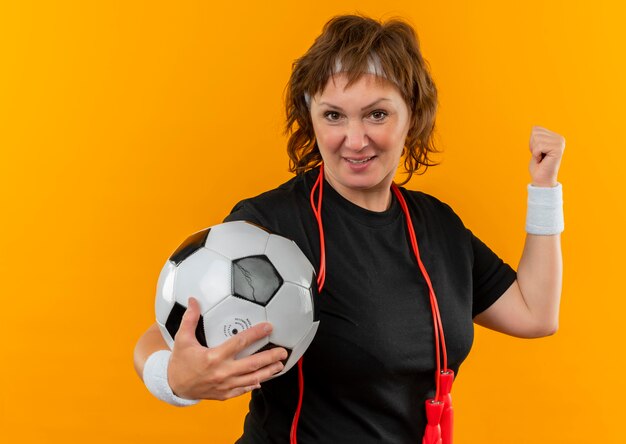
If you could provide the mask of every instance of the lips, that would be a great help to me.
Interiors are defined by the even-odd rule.
[[[363,164],[374,158],[376,156],[369,156],[371,157],[357,158],[344,158],[346,161],[352,164],[358,165],[359,164]]]

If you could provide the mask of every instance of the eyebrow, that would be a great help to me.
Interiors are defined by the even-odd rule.
[[[380,98],[378,99],[362,108],[361,107],[361,111],[372,107],[382,101],[391,101],[391,99],[385,98]],[[342,111],[344,110],[340,107],[327,102],[320,102],[319,105],[326,105],[330,107],[335,109],[342,110]]]

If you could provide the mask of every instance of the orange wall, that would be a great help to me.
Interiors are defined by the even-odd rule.
[[[476,342],[454,389],[457,442],[489,444],[623,442],[621,401],[626,395],[624,380],[616,375],[626,363],[623,351],[623,256],[626,249],[623,108],[626,102],[625,7],[618,1],[481,1],[342,1],[310,2],[203,2],[153,2],[9,1],[0,3],[0,170],[2,306],[0,313],[0,442],[40,443],[181,442],[231,443],[239,434],[248,399],[205,403],[190,409],[175,409],[152,399],[131,369],[134,342],[153,319],[153,300],[158,273],[167,256],[189,233],[220,221],[238,199],[256,194],[289,178],[282,126],[282,94],[293,60],[304,52],[330,16],[358,10],[376,17],[400,14],[414,23],[440,92],[438,131],[443,163],[410,183],[410,187],[432,193],[451,204],[471,229],[515,267],[523,247],[529,135],[532,124],[542,125],[565,136],[568,142],[559,180],[564,184],[566,227],[563,237],[565,275],[560,333],[553,337],[532,341],[515,339],[477,328]]]

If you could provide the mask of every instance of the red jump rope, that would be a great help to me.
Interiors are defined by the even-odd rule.
[[[429,276],[421,260],[415,233],[407,204],[398,187],[392,182],[391,190],[397,198],[403,210],[412,248],[420,269],[429,289],[429,297],[433,319],[436,355],[436,372],[435,376],[436,392],[434,398],[428,399],[425,403],[427,422],[422,444],[452,444],[453,433],[453,412],[450,393],[454,377],[454,372],[447,368],[447,355],[443,327],[435,293]],[[325,256],[325,242],[321,211],[323,190],[323,163],[320,167],[319,175],[311,191],[310,198],[310,203],[318,225],[320,242],[320,264],[317,276],[318,293],[321,294],[325,280],[326,263]],[[293,418],[290,436],[290,444],[297,444],[297,427],[302,405],[304,388],[303,367],[303,356],[298,362],[298,373],[299,395],[297,407]],[[314,196],[318,189],[317,202]]]

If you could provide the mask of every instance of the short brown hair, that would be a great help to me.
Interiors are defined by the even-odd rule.
[[[319,165],[322,160],[316,141],[305,93],[312,97],[323,90],[329,78],[333,75],[336,63],[340,63],[343,71],[347,72],[349,86],[357,82],[364,73],[368,72],[368,64],[373,56],[378,58],[384,75],[396,84],[411,113],[411,121],[403,152],[404,164],[408,177],[401,184],[406,184],[414,173],[423,174],[429,166],[437,165],[429,156],[439,152],[434,143],[433,136],[437,106],[437,90],[429,72],[427,65],[420,52],[418,38],[412,26],[400,19],[391,19],[383,23],[368,17],[357,15],[344,15],[334,17],[325,24],[321,34],[305,54],[293,63],[291,76],[285,92],[286,116],[285,134],[289,135],[288,150],[290,161],[290,171],[299,174]]]

